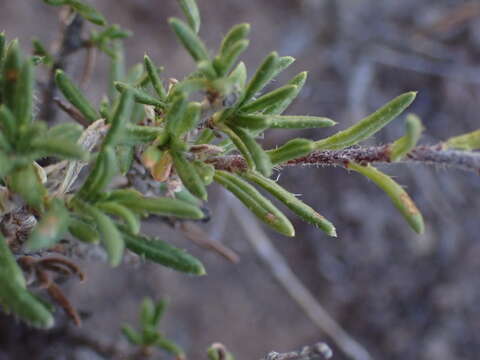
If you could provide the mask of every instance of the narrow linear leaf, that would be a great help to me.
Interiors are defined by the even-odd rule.
[[[196,33],[198,33],[200,28],[201,23],[200,14],[196,3],[195,0],[178,0],[181,7],[187,19],[187,21],[192,30]]]
[[[414,100],[416,96],[417,92],[409,92],[399,96],[388,103],[372,114],[346,130],[341,131],[329,137],[316,142],[316,149],[342,149],[356,144],[372,136],[402,113]]]
[[[192,163],[200,177],[205,185],[210,185],[213,181],[213,177],[215,172],[215,168],[212,165],[204,163],[203,161],[196,160]]]
[[[265,176],[269,177],[272,172],[272,164],[269,156],[263,149],[247,131],[241,128],[231,128],[237,135],[245,145],[249,152],[255,165],[255,167],[259,172]]]
[[[187,108],[187,100],[185,95],[181,93],[176,95],[173,102],[168,110],[166,117],[166,126],[167,130],[172,136],[177,137],[179,136],[180,123],[185,115],[185,112]]]
[[[144,58],[144,62],[145,68],[147,72],[151,83],[158,97],[163,101],[165,101],[167,97],[166,91],[161,80],[156,67],[152,61],[148,56],[149,55],[145,55]]]
[[[82,201],[76,200],[74,203],[82,213],[90,217],[91,221],[95,223],[100,234],[102,243],[105,248],[108,255],[109,263],[112,267],[116,267],[121,263],[123,256],[125,245],[124,239],[123,238],[115,223],[102,211],[94,206]]]
[[[95,229],[95,228],[83,221],[79,220],[75,218],[71,218],[70,223],[68,229],[72,235],[81,241],[90,244],[95,244],[99,243],[100,239],[100,235]]]
[[[480,149],[480,129],[475,131],[448,139],[445,143],[445,146],[448,148],[458,149],[467,151],[471,151]]]
[[[263,111],[264,114],[268,114],[277,115],[283,113],[288,107],[297,97],[302,89],[307,79],[308,73],[306,72],[302,72],[297,75],[286,84],[291,85],[297,86],[296,91],[292,93],[290,97],[287,98],[282,101],[275,104],[268,108]]]
[[[414,203],[404,189],[390,177],[370,165],[366,166],[362,166],[353,162],[349,162],[348,168],[357,171],[374,182],[379,187],[389,196],[395,206],[401,213],[414,231],[420,234],[424,232],[424,224],[422,215]]]
[[[275,72],[275,66],[278,59],[278,55],[276,52],[272,52],[265,58],[260,66],[257,70],[253,77],[248,84],[242,97],[238,103],[236,107],[240,107],[248,102],[260,91],[273,79]]]
[[[130,326],[126,324],[122,326],[122,332],[123,334],[131,344],[136,345],[142,345],[142,338],[141,334],[136,331]]]
[[[182,153],[176,151],[172,151],[171,153],[173,160],[175,169],[177,173],[182,181],[183,185],[194,195],[203,200],[207,200],[207,192],[204,184],[200,176],[197,172],[194,166],[186,159]]]
[[[321,229],[328,235],[333,237],[337,236],[336,230],[333,224],[323,216],[295,196],[290,192],[286,190],[274,181],[254,172],[241,173],[244,178],[257,184],[267,191],[283,203],[293,212],[305,221],[317,226]]]
[[[180,218],[197,220],[202,219],[204,215],[200,208],[189,203],[181,200],[163,197],[157,198],[144,197],[140,195],[131,193],[128,197],[120,198],[116,198],[117,202],[133,211],[150,213],[165,216],[171,216]]]
[[[208,61],[209,57],[208,52],[203,43],[193,30],[185,23],[181,20],[176,18],[170,18],[169,21],[170,25],[181,42],[192,57],[196,62],[202,61]]]
[[[119,101],[111,120],[111,125],[109,130],[103,142],[102,146],[114,146],[118,144],[124,132],[126,126],[130,119],[132,113],[133,105],[133,93],[129,90],[125,90],[122,94]]]
[[[219,52],[220,57],[225,57],[228,52],[230,52],[232,47],[240,41],[247,37],[250,31],[250,24],[246,23],[242,23],[234,26],[231,28],[222,41],[221,46]]]
[[[117,94],[115,86],[115,82],[122,81],[125,79],[125,57],[123,45],[121,41],[118,40],[113,42],[112,47],[113,51],[113,55],[110,60],[109,74],[108,85],[108,92],[109,96],[112,101],[115,99]]]
[[[3,131],[12,143],[14,139],[15,139],[17,131],[17,124],[14,116],[11,111],[7,108],[5,104],[1,104],[3,105],[0,105],[0,123]]]
[[[231,141],[235,146],[237,150],[241,153],[244,158],[246,162],[248,167],[253,170],[256,168],[255,162],[249,150],[249,149],[243,141],[235,131],[231,128],[225,125],[221,127],[222,131],[226,133]],[[221,146],[224,146],[224,143],[220,143]]]
[[[251,113],[264,110],[271,106],[284,101],[289,98],[296,93],[297,87],[293,85],[287,85],[272,91],[262,96],[256,100],[245,105],[239,108],[243,113]]]
[[[163,127],[149,126],[144,126],[128,124],[125,129],[125,136],[121,139],[121,143],[128,145],[133,145],[149,143],[153,141],[158,138],[165,139],[165,142],[168,141],[168,136],[167,132]]]
[[[8,279],[11,283],[23,288],[27,287],[26,286],[26,282],[23,273],[11,251],[4,236],[0,232],[0,278]]]
[[[30,124],[32,120],[33,108],[33,96],[35,76],[34,71],[34,66],[32,62],[27,60],[24,63],[21,68],[21,70],[16,88],[15,114],[18,123],[18,127],[25,126]]]
[[[48,137],[44,139],[38,138],[33,140],[31,144],[31,151],[37,155],[37,157],[45,157],[50,156],[58,158],[68,159],[72,159],[85,160],[88,158],[88,152],[85,151],[82,146],[68,139],[63,139],[60,137],[55,138],[51,137]]]
[[[196,145],[201,144],[210,144],[215,138],[215,134],[213,131],[213,130],[207,128],[203,130],[202,130],[200,134],[196,140],[195,139],[195,143]]]
[[[140,231],[140,220],[131,210],[124,206],[118,203],[112,202],[101,202],[97,204],[98,208],[106,213],[116,216],[122,219],[125,224],[131,233],[136,234]]]
[[[165,338],[161,337],[161,338],[157,340],[156,345],[157,346],[167,352],[178,357],[179,358],[184,357],[185,354],[183,350],[177,345],[173,342]]]
[[[3,66],[3,85],[2,100],[5,105],[13,112],[15,112],[17,100],[17,93],[16,89],[20,76],[22,63],[21,58],[18,41],[19,40],[15,39],[8,44],[6,51],[5,60]]]
[[[285,56],[283,57],[279,57],[276,63],[274,72],[273,77],[274,78],[278,75],[283,71],[289,67],[296,60],[293,57],[289,56]]]
[[[245,39],[237,42],[231,46],[225,54],[221,57],[216,57],[214,61],[214,66],[218,74],[221,76],[225,75],[231,68],[235,63],[240,55],[242,53],[246,50],[249,45],[249,40]]]
[[[237,127],[241,127],[250,130],[256,130],[261,131],[271,127],[271,119],[268,117],[261,114],[248,114],[236,113],[230,119],[226,120],[229,125],[233,125]]]
[[[306,139],[298,138],[288,141],[287,143],[276,149],[267,151],[267,153],[270,157],[272,164],[275,165],[283,163],[293,159],[301,157],[307,155],[312,152],[315,148],[315,144],[313,141]]]
[[[244,62],[240,62],[233,71],[232,71],[228,77],[228,81],[235,87],[238,89],[242,89],[245,85],[247,77],[247,71]]]
[[[59,124],[48,129],[46,137],[54,139],[57,138],[68,141],[71,143],[76,143],[83,131],[83,127],[79,124],[71,122]]]
[[[67,100],[78,109],[83,116],[91,123],[100,118],[98,113],[84,96],[79,89],[61,69],[57,69],[55,76],[55,80],[57,85]]]
[[[237,176],[224,171],[217,170],[214,177],[215,181],[224,187],[233,194],[253,213],[262,221],[281,234],[291,237],[295,236],[295,231],[291,223],[280,210],[279,210],[267,199],[252,186]]]
[[[54,324],[54,319],[52,315],[45,305],[26,289],[11,281],[11,279],[0,276],[0,287],[2,290],[0,293],[0,304],[7,310],[13,313],[27,323],[35,327],[43,329],[50,329]]]
[[[302,129],[307,128],[314,128],[329,127],[333,126],[337,124],[336,122],[330,119],[322,117],[310,116],[287,116],[275,115],[271,115],[267,117],[270,124],[270,128]]]
[[[82,1],[76,0],[67,0],[66,3],[70,6],[83,17],[94,24],[102,26],[106,25],[107,23],[106,19],[96,9]]]
[[[419,117],[412,114],[408,114],[406,121],[406,134],[392,144],[390,157],[391,161],[396,161],[402,158],[415,147],[419,140],[421,136],[423,129],[422,123]]]
[[[134,235],[128,232],[126,228],[120,225],[120,227],[124,233],[124,237],[127,248],[137,254],[146,258],[147,259],[175,270],[195,275],[202,275],[206,274],[204,267],[200,261],[184,251],[173,246],[159,239],[154,239],[141,235]]]
[[[116,89],[121,93],[127,90],[132,91],[135,101],[147,105],[151,105],[157,107],[161,109],[165,109],[167,104],[153,97],[147,93],[141,90],[137,89],[130,85],[126,83],[116,81],[115,84]]]

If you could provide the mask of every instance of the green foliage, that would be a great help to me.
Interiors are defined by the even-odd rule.
[[[184,359],[184,351],[177,345],[173,342],[167,339],[158,329],[160,322],[167,306],[166,301],[162,300],[155,303],[149,298],[145,298],[140,306],[139,321],[139,331],[135,330],[131,325],[127,324],[123,325],[122,330],[123,334],[132,345],[136,346],[145,351],[153,347],[158,348],[170,354],[174,355],[178,359]]]
[[[31,233],[22,251],[44,250],[52,247],[68,233],[79,241],[89,244],[101,243],[112,266],[120,265],[126,248],[143,258],[185,273],[202,275],[206,272],[200,261],[167,242],[141,234],[141,219],[152,215],[168,217],[169,221],[202,220],[205,216],[201,208],[207,199],[207,187],[214,182],[227,189],[264,223],[282,235],[293,237],[296,231],[289,219],[254,186],[259,187],[282,203],[302,219],[318,227],[330,236],[336,236],[336,229],[332,223],[270,178],[275,167],[308,155],[316,150],[335,151],[356,145],[370,138],[401,114],[415,100],[416,92],[406,92],[349,128],[322,139],[293,138],[273,149],[266,149],[259,140],[268,129],[315,129],[337,125],[335,121],[321,116],[283,115],[288,106],[297,98],[307,79],[307,72],[301,72],[285,84],[264,93],[265,88],[284,70],[295,62],[292,57],[280,57],[275,51],[267,55],[248,81],[246,65],[238,59],[248,46],[249,24],[237,24],[226,34],[215,55],[211,55],[198,34],[201,21],[195,0],[178,0],[187,22],[174,18],[169,20],[172,30],[194,61],[196,69],[181,80],[171,82],[167,88],[161,78],[161,68],[148,56],[126,71],[124,62],[123,41],[131,32],[107,23],[103,15],[85,2],[77,0],[43,0],[47,4],[67,7],[98,27],[85,38],[85,47],[97,47],[110,58],[108,91],[101,101],[90,102],[75,81],[59,68],[55,73],[55,83],[59,89],[89,126],[85,129],[79,124],[62,124],[52,127],[35,116],[35,62],[52,66],[56,59],[38,40],[34,40],[34,57],[22,54],[17,40],[7,41],[4,33],[0,33],[0,184],[18,198],[23,208],[35,214],[39,221]],[[11,311],[33,325],[47,327],[53,325],[53,318],[45,304],[27,290],[23,275],[3,237],[0,241],[0,302],[5,310]],[[372,166],[347,161],[345,166],[367,177],[384,190],[413,229],[420,234],[424,227],[421,214],[401,186]],[[157,346],[177,355],[183,353],[156,330],[164,305],[146,301],[143,306],[140,332],[127,327],[123,330],[132,343],[143,347]],[[410,115],[406,121],[406,134],[388,147],[388,161],[401,160],[415,147],[421,135],[422,125],[418,118]],[[118,189],[117,179],[130,173],[135,162],[147,169],[162,196],[146,196],[130,187]],[[75,185],[60,191],[53,185],[67,176],[49,168],[49,173],[36,162],[46,157],[53,159],[53,168],[63,164],[58,161],[66,159],[67,174],[71,176],[77,166],[88,163],[88,169]],[[446,140],[444,148],[471,150],[480,148],[479,130]],[[240,164],[216,168],[216,162],[236,153],[241,155]],[[97,143],[89,145],[85,138],[93,132],[99,137]],[[193,100],[200,94],[204,96],[201,102]],[[216,359],[213,349],[209,358]]]

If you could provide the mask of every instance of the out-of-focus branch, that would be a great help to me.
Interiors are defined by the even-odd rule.
[[[48,82],[45,89],[42,102],[43,106],[40,112],[40,117],[46,121],[53,122],[56,115],[57,109],[53,100],[56,96],[57,90],[55,82],[55,73],[57,69],[65,69],[66,65],[66,60],[69,55],[84,47],[85,43],[81,36],[84,22],[82,17],[77,14],[69,15],[62,27],[60,45],[55,57],[55,61],[50,71]]]
[[[280,167],[291,166],[345,166],[351,161],[363,164],[386,163],[390,163],[390,145],[383,145],[372,147],[361,147],[349,148],[341,150],[325,150],[315,151],[306,156],[292,160],[280,165]],[[401,162],[404,163],[420,163],[437,166],[446,166],[475,172],[480,174],[480,153],[454,150],[444,150],[440,144],[432,146],[418,146],[411,150]],[[247,165],[243,157],[236,155],[225,156],[213,158],[210,162],[218,169],[230,171],[241,171],[246,169]]]
[[[329,314],[297,277],[293,272],[284,258],[273,245],[254,218],[250,211],[235,201],[231,201],[229,204],[245,233],[247,239],[254,249],[256,253],[268,267],[273,276],[285,290],[288,294],[300,307],[316,326],[331,338],[342,352],[350,359],[355,360],[371,360],[372,358],[368,351],[359,343],[348,334]],[[281,360],[292,359],[301,360],[311,359],[313,358],[303,357],[267,357],[266,360]]]
[[[311,346],[304,346],[301,350],[292,352],[284,353],[270,352],[263,360],[313,360],[330,359],[333,355],[332,351],[328,345],[324,343],[318,343]]]

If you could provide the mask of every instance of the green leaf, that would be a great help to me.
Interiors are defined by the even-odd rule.
[[[180,126],[179,124],[184,116],[187,106],[187,100],[185,94],[180,93],[175,96],[169,109],[166,115],[166,127],[168,132],[174,137],[179,137],[179,130]]]
[[[103,142],[102,146],[114,146],[118,144],[120,140],[123,135],[126,125],[129,121],[132,114],[133,104],[133,92],[127,90],[122,93],[114,114],[111,121],[111,125],[109,130]]]
[[[246,50],[249,45],[249,40],[245,39],[237,42],[231,46],[225,54],[221,57],[216,57],[214,61],[214,66],[218,74],[222,76],[227,73],[230,69],[235,63],[240,55],[242,53]]]
[[[248,84],[242,97],[238,103],[236,107],[240,107],[249,101],[270,82],[273,78],[275,74],[276,66],[278,59],[278,55],[276,52],[272,52],[265,58],[263,62],[257,70],[253,77]]]
[[[213,131],[213,130],[206,128],[201,131],[199,136],[198,137],[195,141],[195,144],[210,144],[215,138],[215,134]]]
[[[288,116],[274,115],[270,115],[266,117],[268,118],[270,124],[270,128],[300,129],[309,128],[314,128],[329,127],[333,126],[337,124],[336,122],[330,119],[322,117],[310,116]]]
[[[292,237],[295,235],[295,231],[291,223],[280,210],[279,210],[267,199],[262,195],[252,186],[237,176],[221,170],[217,170],[214,177],[215,181],[231,192],[254,214],[262,221],[280,233],[284,235]]]
[[[390,157],[391,161],[396,161],[401,159],[407,154],[415,147],[421,136],[423,128],[420,118],[417,116],[412,114],[408,114],[406,121],[406,135],[394,142],[391,149]]]
[[[221,130],[226,133],[237,149],[242,155],[246,161],[247,165],[250,169],[255,169],[256,165],[254,160],[247,146],[236,132],[231,128],[225,125],[221,127]],[[222,142],[221,145],[223,145]]]
[[[49,129],[46,135],[46,137],[53,139],[59,138],[60,139],[69,141],[71,143],[76,143],[83,131],[83,127],[79,124],[71,122],[63,123],[54,126]]]
[[[422,215],[414,203],[404,189],[390,177],[370,165],[364,166],[351,162],[348,165],[348,169],[354,170],[360,173],[370,179],[388,195],[397,209],[398,209],[414,231],[420,234],[424,232],[424,224]]]
[[[9,43],[6,50],[5,60],[3,66],[3,102],[12,112],[16,112],[17,105],[17,93],[16,89],[21,75],[21,70],[22,62],[17,38]]]
[[[247,77],[247,72],[245,64],[241,61],[237,66],[230,74],[228,78],[228,80],[232,85],[238,89],[242,89],[245,85]]]
[[[266,116],[259,114],[250,114],[236,113],[231,116],[227,121],[228,125],[233,125],[237,127],[241,127],[250,130],[254,130],[262,131],[270,127],[271,123],[270,119]]]
[[[154,313],[152,319],[152,326],[158,326],[159,322],[163,316],[167,306],[167,301],[163,300],[159,300],[155,305]]]
[[[185,23],[179,19],[175,18],[171,18],[169,21],[170,25],[181,42],[192,57],[196,62],[204,61],[208,61],[209,57],[208,52],[203,43],[193,30]]]
[[[84,215],[89,216],[92,222],[95,223],[100,234],[102,243],[106,250],[108,255],[109,263],[112,267],[116,267],[121,263],[123,256],[125,245],[124,239],[121,234],[116,225],[107,215],[96,207],[75,198],[74,206],[80,210]]]
[[[125,56],[124,52],[123,43],[117,40],[112,43],[113,56],[111,57],[109,71],[108,89],[108,93],[111,100],[115,99],[117,94],[115,86],[115,82],[122,81],[125,79]]]
[[[409,92],[399,96],[388,103],[372,114],[346,130],[341,131],[327,138],[317,141],[315,145],[316,149],[342,149],[356,144],[372,136],[402,113],[414,100],[416,96],[417,92]]]
[[[93,122],[101,117],[98,113],[84,96],[79,89],[63,71],[57,68],[55,76],[55,80],[57,85],[67,100],[80,111],[80,112],[89,122]]]
[[[241,128],[231,128],[237,135],[248,150],[249,153],[255,165],[255,169],[256,169],[265,176],[269,177],[272,172],[272,164],[269,156],[263,149],[247,131]]]
[[[33,164],[30,164],[12,173],[8,182],[10,189],[21,196],[28,204],[37,209],[42,209],[44,197],[47,193],[45,188],[41,182]]]
[[[275,165],[284,163],[290,160],[298,158],[307,155],[313,151],[315,147],[315,143],[313,141],[306,139],[298,138],[288,141],[287,143],[276,149],[267,151],[267,153],[270,157],[272,164]]]
[[[142,104],[151,105],[157,107],[161,109],[165,109],[167,104],[153,97],[147,93],[132,86],[126,83],[121,82],[117,82],[114,83],[117,90],[121,93],[128,91],[132,92],[134,97],[135,101]]]
[[[187,19],[187,21],[191,29],[196,33],[198,33],[200,28],[201,22],[199,11],[196,3],[195,0],[178,0],[181,7]]]
[[[122,326],[122,332],[123,334],[131,344],[136,345],[142,345],[143,343],[141,334],[133,329],[132,327],[127,324],[126,324]]]
[[[33,108],[33,96],[35,76],[34,71],[34,66],[32,62],[27,60],[22,66],[16,89],[15,113],[18,124],[19,127],[26,126],[30,124],[32,120]]]
[[[202,107],[200,103],[196,102],[192,102],[188,104],[184,114],[179,120],[176,129],[176,134],[180,137],[184,135],[195,128],[200,120],[201,113]]]
[[[140,220],[131,210],[124,206],[118,203],[114,202],[101,202],[96,205],[99,209],[107,213],[121,218],[131,233],[136,234],[140,231]]]
[[[287,85],[272,91],[262,96],[256,100],[245,105],[239,108],[243,113],[251,113],[261,111],[267,108],[276,104],[284,101],[289,98],[296,93],[298,87],[291,85]]]
[[[116,198],[117,202],[133,211],[150,213],[165,216],[173,216],[173,217],[198,220],[203,218],[204,214],[198,207],[184,201],[170,198],[162,197],[158,198],[144,197],[135,193],[129,193],[122,198]],[[113,200],[109,197],[108,200]]]
[[[309,206],[300,200],[294,195],[279,185],[274,181],[254,172],[248,172],[241,174],[244,178],[257,184],[263,188],[283,203],[293,212],[305,221],[319,227],[321,229],[328,235],[333,237],[337,237],[336,229],[332,223]]]
[[[124,237],[127,248],[139,255],[157,263],[176,270],[179,271],[196,275],[204,275],[206,272],[201,262],[181,249],[176,248],[165,242],[158,239],[154,239],[141,235],[134,235],[128,232],[125,227],[120,226],[124,233]]]
[[[47,329],[51,328],[54,324],[54,319],[52,315],[45,305],[26,289],[11,281],[11,279],[0,276],[0,287],[2,290],[0,293],[0,304],[7,310],[20,318],[27,323],[38,328]]]
[[[173,151],[171,153],[176,171],[182,181],[183,185],[194,195],[203,200],[207,200],[207,192],[204,184],[200,176],[191,162],[187,160],[181,152]]]
[[[144,126],[128,124],[126,127],[126,132],[125,137],[121,139],[121,144],[131,145],[144,144],[149,143],[153,141],[158,138],[165,139],[160,142],[162,144],[160,146],[164,145],[168,139],[169,136],[167,132],[163,127],[149,126]]]
[[[103,190],[110,182],[117,172],[116,156],[114,150],[110,147],[106,145],[98,155],[92,170],[87,177],[84,183],[78,191],[75,197],[83,198],[87,200],[90,199]]]
[[[57,243],[68,229],[69,221],[69,214],[63,203],[58,199],[54,199],[49,210],[42,216],[40,221],[29,236],[25,246],[28,251],[37,251],[41,249],[48,249]]]
[[[23,273],[11,251],[4,236],[0,232],[0,278],[7,279],[11,283],[17,286],[24,288],[26,287],[26,282]]]
[[[286,85],[293,85],[298,87],[295,92],[291,94],[291,96],[275,104],[268,108],[263,111],[264,114],[268,114],[277,115],[283,113],[299,94],[303,87],[306,81],[308,74],[307,72],[302,72],[289,81]]]
[[[250,24],[246,23],[242,23],[234,26],[231,28],[222,41],[219,53],[220,57],[224,57],[230,52],[232,47],[240,41],[247,37],[250,31]]]
[[[72,140],[63,139],[59,137],[55,138],[49,137],[44,138],[46,139],[34,139],[31,143],[31,151],[36,154],[37,158],[50,156],[59,158],[70,159],[74,159],[85,160],[88,158],[88,154],[82,146],[70,141]]]
[[[156,341],[156,346],[164,350],[169,353],[178,357],[183,357],[184,355],[184,351],[177,345],[171,341],[165,338],[162,337]]]
[[[154,315],[155,309],[155,305],[150,297],[145,297],[142,302],[140,306],[140,324],[142,328],[144,327],[153,326],[152,322]]]
[[[17,130],[17,124],[15,119],[11,111],[4,104],[0,104],[0,122],[2,130],[13,145],[16,136]]]
[[[95,228],[88,224],[83,221],[79,220],[75,218],[71,218],[70,223],[68,229],[72,235],[81,241],[90,244],[96,244],[100,241],[100,237],[99,233],[95,229]]]
[[[163,101],[165,101],[167,97],[167,94],[159,75],[158,72],[157,68],[152,61],[148,56],[149,55],[145,55],[144,58],[144,64],[150,80],[155,91],[159,98]]]
[[[480,129],[475,131],[448,139],[445,143],[445,146],[448,148],[461,149],[459,150],[471,151],[480,149]]]
[[[66,3],[70,6],[79,14],[87,20],[97,25],[103,26],[107,24],[107,22],[103,15],[99,13],[96,9],[89,5],[88,5],[82,1],[76,0],[67,0]]]
[[[50,54],[46,48],[41,42],[39,39],[35,38],[32,39],[33,51],[34,55],[39,56],[43,58],[43,63],[47,65],[52,65],[54,60],[52,55]]]

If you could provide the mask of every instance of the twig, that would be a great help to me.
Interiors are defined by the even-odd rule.
[[[184,221],[180,223],[179,228],[187,238],[199,246],[217,253],[222,256],[229,261],[233,263],[238,263],[240,259],[238,255],[235,252],[218,241],[211,239],[205,231],[197,225],[191,222]]]
[[[53,100],[59,107],[62,110],[67,114],[74,120],[81,125],[87,128],[90,124],[84,116],[74,107],[58,98],[54,98]]]
[[[300,165],[309,166],[343,166],[347,165],[349,161],[353,161],[364,164],[372,163],[390,163],[390,145],[384,145],[372,147],[361,147],[349,148],[341,150],[327,150],[315,151],[306,156],[291,160],[279,166],[296,166]],[[437,166],[446,166],[475,172],[480,175],[480,152],[472,152],[452,150],[444,150],[440,144],[432,146],[419,146],[413,149],[407,155],[401,162],[404,163],[420,163]],[[245,170],[247,167],[245,160],[240,155],[229,155],[231,156],[216,157],[209,160],[216,168],[232,172]]]
[[[65,69],[66,65],[66,58],[71,54],[80,49],[84,46],[84,42],[81,37],[83,25],[83,20],[81,16],[77,14],[70,16],[67,20],[67,22],[62,29],[62,35],[61,44],[50,72],[48,83],[43,95],[43,107],[40,113],[40,118],[52,123],[55,119],[56,113],[56,108],[52,105],[54,104],[52,100],[56,97],[57,89],[55,82],[55,73],[57,69]]]
[[[306,346],[302,348],[302,350],[293,352],[283,353],[270,352],[263,360],[301,360],[330,359],[333,355],[332,351],[328,345],[324,343],[318,343],[312,346]]]
[[[292,271],[283,257],[272,244],[250,212],[236,201],[231,201],[230,206],[246,235],[247,239],[253,247],[256,253],[269,268],[274,277],[290,296],[302,309],[311,320],[315,324],[331,338],[339,348],[343,352],[350,358],[356,360],[372,360],[372,358],[366,349],[349,335],[327,312],[295,275]]]

